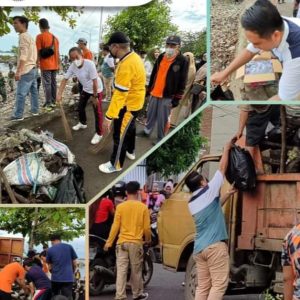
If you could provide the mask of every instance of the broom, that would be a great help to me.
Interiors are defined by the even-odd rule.
[[[112,128],[109,132],[104,135],[99,143],[95,145],[93,145],[89,147],[89,151],[93,154],[97,154],[98,153],[102,150],[104,149],[105,145],[111,141],[112,140],[113,130]]]
[[[71,130],[65,114],[62,104],[61,100],[59,103],[61,115],[63,127],[64,127],[65,135],[67,141],[72,141],[72,132]]]

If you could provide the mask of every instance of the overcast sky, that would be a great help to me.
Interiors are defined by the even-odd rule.
[[[67,243],[73,246],[73,247],[76,252],[78,257],[82,259],[83,258],[85,258],[85,238],[83,235],[82,237],[76,238],[72,241],[68,242],[65,243]],[[20,234],[9,234],[8,232],[0,230],[0,237],[9,237],[22,238],[22,235]],[[26,239],[24,245],[24,253],[26,256],[26,254],[28,250],[28,239]],[[44,249],[42,249],[42,245],[40,245],[35,247],[35,249],[38,251],[36,252],[40,252]],[[51,246],[51,244],[49,241],[48,245]]]
[[[85,37],[89,42],[89,37],[91,32],[91,50],[96,52],[99,39],[98,35],[100,20],[100,14],[101,8],[86,8],[81,16],[77,20],[77,25],[74,30],[70,29],[67,23],[61,21],[57,15],[46,10],[41,11],[40,16],[48,19],[50,23],[51,31],[59,38],[61,54],[66,54],[70,47],[74,46],[79,37]],[[171,7],[172,22],[179,26],[179,31],[198,31],[205,27],[206,27],[206,0],[173,0]],[[13,45],[17,45],[18,41],[17,35],[12,28],[11,33],[0,38],[0,50],[5,51],[9,51]],[[113,15],[120,11],[120,8],[103,8],[103,25],[109,15]],[[29,33],[34,37],[39,33],[39,29],[35,24],[31,23],[29,27]],[[23,12],[19,9],[15,9],[15,13],[19,14]]]

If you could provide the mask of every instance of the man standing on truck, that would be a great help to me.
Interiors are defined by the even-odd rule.
[[[219,169],[215,174],[211,181],[207,182],[204,176],[195,171],[188,175],[185,182],[192,193],[192,196],[189,202],[189,209],[194,219],[196,231],[194,246],[194,257],[197,269],[198,283],[195,300],[222,300],[227,288],[229,277],[229,273],[230,267],[228,249],[226,242],[228,238],[224,216],[222,210],[222,206],[225,202],[235,191],[234,189],[228,191],[226,197],[220,199],[220,190],[223,184],[226,171],[228,164],[229,153],[232,146],[232,141],[225,145],[223,154],[219,165]]]
[[[21,265],[19,262],[12,262],[14,263],[7,264],[0,272],[0,300],[8,300],[12,299],[11,294],[12,290],[12,286],[14,282],[18,283],[21,288],[25,291],[25,293],[29,292],[29,290],[26,286],[25,281],[25,270]]]
[[[116,294],[115,299],[118,300],[126,299],[126,286],[128,271],[129,262],[131,269],[131,286],[134,300],[144,300],[148,299],[148,294],[143,292],[142,266],[143,264],[143,237],[145,237],[145,242],[149,244],[151,240],[150,221],[150,216],[146,205],[140,202],[139,198],[140,184],[135,181],[131,181],[126,186],[127,200],[117,206],[115,214],[114,222],[111,229],[109,237],[105,245],[104,250],[108,250],[112,245],[119,232],[119,235],[116,248],[117,266]]]
[[[300,263],[299,265],[300,257],[300,224],[295,226],[289,232],[286,236],[283,243],[282,254],[283,279],[284,283],[284,300],[296,300],[300,299]]]

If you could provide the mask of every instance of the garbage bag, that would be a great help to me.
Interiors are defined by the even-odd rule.
[[[75,166],[70,167],[65,177],[58,183],[57,188],[58,189],[56,195],[54,202],[56,203],[71,204],[85,203],[85,198],[83,186],[84,182],[84,173],[81,167],[77,165],[73,165]]]
[[[253,190],[256,186],[256,175],[255,166],[252,158],[250,154],[247,150],[240,147],[235,144],[231,149],[229,155],[229,159],[228,166],[226,174],[226,177],[230,184],[234,183],[234,187],[242,191],[248,191]]]
[[[48,185],[64,177],[67,173],[68,168],[62,168],[59,173],[54,172],[50,172],[47,168],[45,164],[45,158],[47,158],[47,155],[40,153],[29,153],[21,156],[17,159],[8,164],[3,170],[7,178],[10,185],[28,185],[32,186],[43,185]]]

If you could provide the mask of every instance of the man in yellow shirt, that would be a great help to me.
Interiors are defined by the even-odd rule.
[[[111,173],[121,171],[126,155],[130,160],[135,160],[135,139],[136,133],[135,120],[143,106],[145,98],[146,72],[141,58],[134,52],[130,50],[130,40],[123,32],[116,32],[111,35],[108,43],[110,51],[112,57],[119,59],[115,74],[114,85],[114,92],[104,120],[103,127],[106,132],[110,131],[112,121],[114,126],[113,139],[114,142],[113,151],[109,162],[99,165],[99,171],[106,173]]]
[[[116,300],[126,299],[126,288],[128,264],[130,263],[131,271],[131,286],[134,300],[143,300],[148,299],[148,294],[143,292],[142,272],[143,256],[143,237],[145,237],[145,242],[149,244],[151,240],[150,219],[149,212],[146,205],[140,202],[139,199],[140,184],[135,181],[131,181],[126,186],[127,200],[117,206],[113,223],[109,237],[104,248],[107,251],[112,245],[119,232],[116,249],[117,263]]]

